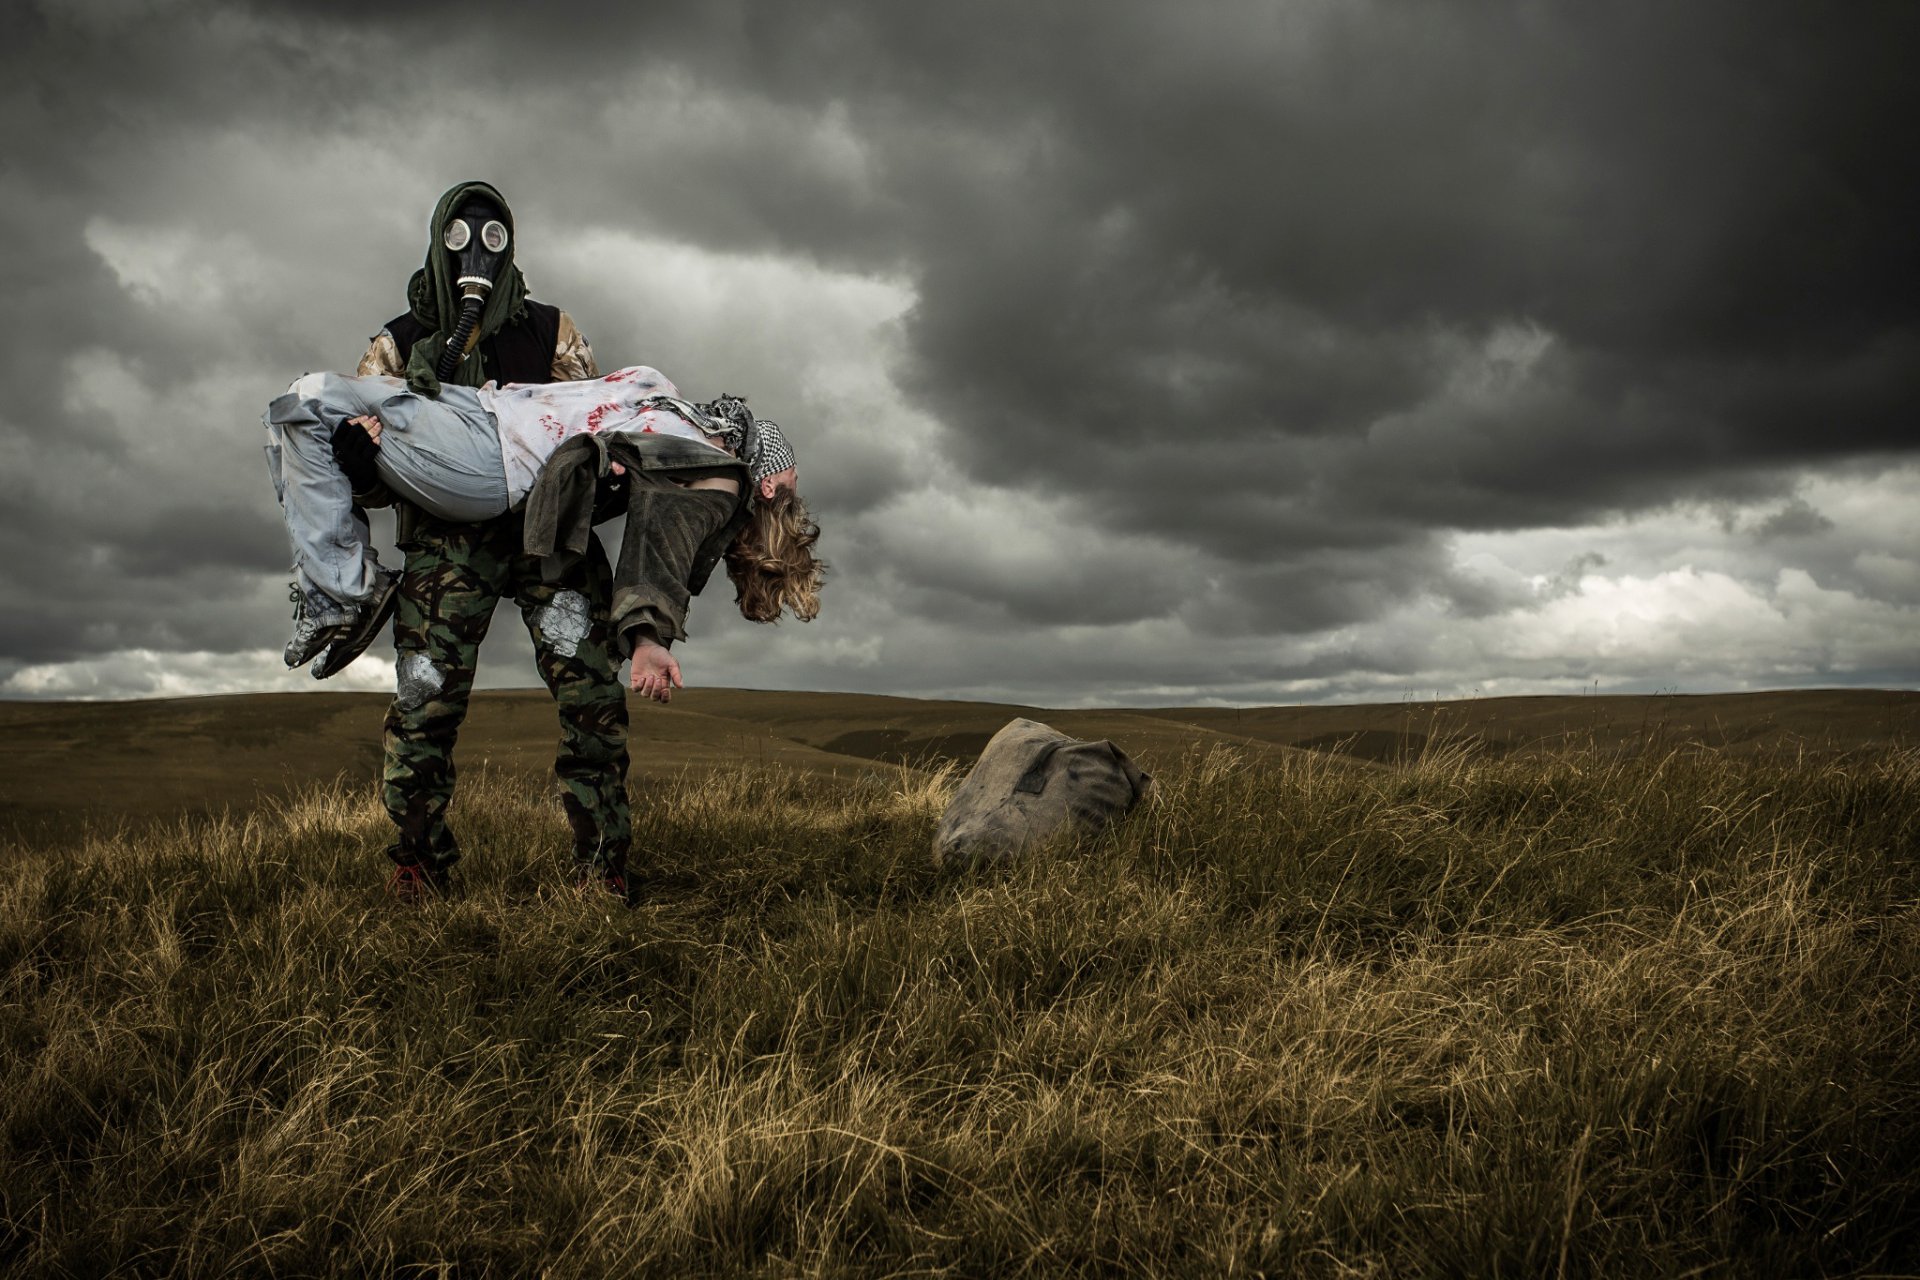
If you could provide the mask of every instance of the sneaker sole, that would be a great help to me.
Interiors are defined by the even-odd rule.
[[[294,670],[321,656],[346,628],[347,624],[343,623],[321,629],[316,632],[306,648],[288,653],[283,652],[283,659],[288,669]]]
[[[337,636],[322,658],[312,668],[313,679],[323,680],[339,673],[364,653],[391,617],[397,605],[400,576],[395,574],[388,582],[385,591],[363,611],[360,617]]]

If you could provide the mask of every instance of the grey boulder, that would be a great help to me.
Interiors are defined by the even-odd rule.
[[[1078,741],[1042,723],[1022,718],[1011,721],[994,735],[948,805],[932,842],[935,865],[972,865],[1009,859],[1054,835],[1070,829],[1095,830],[1127,814],[1151,789],[1153,780],[1110,740]]]

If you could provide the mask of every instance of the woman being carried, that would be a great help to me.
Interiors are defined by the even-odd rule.
[[[610,613],[623,653],[632,652],[632,687],[664,703],[681,675],[666,647],[683,636],[686,605],[723,556],[743,615],[756,622],[776,622],[783,608],[804,622],[817,615],[824,567],[811,553],[819,532],[798,495],[793,454],[774,422],[753,418],[744,401],[727,395],[707,405],[689,404],[657,370],[637,365],[591,381],[472,387],[444,384],[437,399],[415,394],[399,378],[308,374],[272,402],[265,416],[268,464],[294,549],[296,625],[284,657],[291,668],[315,658],[315,678],[331,676],[358,656],[393,605],[399,574],[380,566],[333,441],[365,432],[375,472],[395,493],[443,519],[472,523],[526,507],[526,551],[562,560],[583,550],[595,517],[623,498],[627,522]]]

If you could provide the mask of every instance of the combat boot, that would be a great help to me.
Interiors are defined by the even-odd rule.
[[[417,904],[455,895],[459,887],[453,873],[453,867],[459,856],[458,846],[449,841],[438,851],[442,856],[435,858],[423,857],[418,846],[406,847],[397,842],[387,848],[386,854],[396,864],[386,883],[387,893],[398,901]]]
[[[583,898],[595,898],[602,894],[612,895],[629,909],[636,905],[636,888],[624,864],[624,858],[608,861],[597,861],[589,855],[583,855],[576,850],[574,862],[574,886],[576,894]]]

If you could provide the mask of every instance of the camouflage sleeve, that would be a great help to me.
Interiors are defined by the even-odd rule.
[[[405,376],[405,361],[401,358],[396,342],[390,332],[383,328],[372,340],[356,368],[356,376]],[[362,507],[385,507],[395,505],[399,500],[385,484],[377,484],[374,488],[364,491],[356,491],[353,496],[355,504]]]
[[[560,311],[558,319],[558,335],[551,373],[555,381],[591,380],[600,376],[590,344],[566,312]]]
[[[356,376],[386,376],[405,377],[407,363],[398,351],[397,344],[391,333],[383,328],[372,340],[356,369]]]

